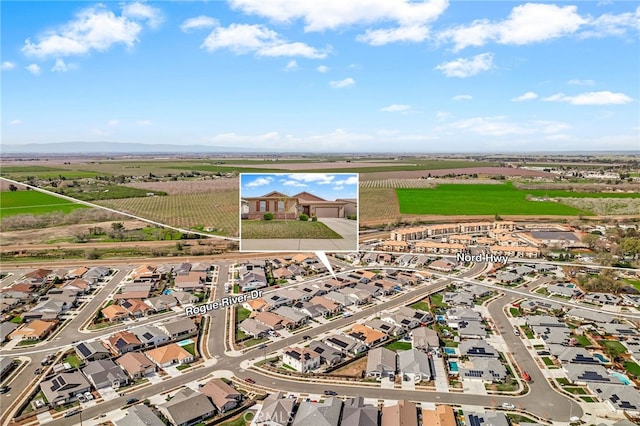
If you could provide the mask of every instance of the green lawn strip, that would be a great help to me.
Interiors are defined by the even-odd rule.
[[[82,363],[78,356],[74,354],[70,354],[65,357],[64,362],[68,363],[74,368],[78,368],[81,364]]]
[[[282,366],[283,369],[285,369],[293,371],[297,371],[296,369],[291,366],[287,364],[283,363]]]
[[[554,364],[553,360],[552,360],[548,357],[543,357],[542,359],[545,365],[548,366],[553,366]]]
[[[238,324],[244,320],[250,317],[251,313],[251,311],[245,308],[241,307],[237,307],[236,310],[236,324]]]
[[[619,342],[614,340],[601,340],[599,343],[607,348],[611,351],[616,355],[620,355],[626,353],[627,351],[625,347]]]
[[[582,335],[578,335],[580,336],[576,336],[577,341],[578,345],[582,347],[586,347],[591,346],[591,343],[587,337]]]
[[[426,312],[430,312],[430,308],[428,303],[421,301],[410,305],[411,308],[424,311]]]
[[[632,361],[626,361],[624,364],[624,368],[629,374],[634,376],[636,377],[640,377],[640,366],[636,363]]]
[[[443,302],[443,294],[439,293],[435,293],[430,296],[431,304],[435,307],[445,307],[449,306],[447,304]]]
[[[180,371],[186,369],[190,367],[190,365],[186,364],[182,364],[175,367]]]
[[[637,290],[640,291],[640,280],[625,279],[623,280],[632,286]]]
[[[269,340],[270,339],[264,338],[252,338],[241,343],[243,343],[245,347],[249,347],[257,345],[265,342]]]
[[[538,198],[640,198],[640,194],[632,193],[597,193],[575,192],[559,190],[533,190],[516,188],[510,183],[502,185],[474,184],[441,184],[433,189],[395,189],[402,214],[481,215],[507,214],[514,215],[591,215],[592,213],[552,201],[527,201],[527,196]]]
[[[566,392],[577,395],[585,395],[586,393],[585,389],[580,387],[567,387],[563,388]]]
[[[188,352],[193,356],[195,356],[196,355],[195,350],[195,345],[194,343],[190,343],[190,344],[183,346],[183,350],[184,349]]]
[[[410,350],[412,347],[411,343],[407,342],[395,341],[385,346],[385,348],[386,348],[393,351],[399,350],[403,351],[406,350]]]
[[[591,397],[581,397],[581,398],[584,402],[591,403],[596,402],[596,399],[595,399]]]
[[[310,222],[292,220],[287,222],[279,220],[263,221],[265,220],[259,220],[255,221],[243,221],[241,225],[241,238],[246,239],[342,239],[341,236],[321,222]]]
[[[518,308],[512,307],[509,310],[510,313],[512,317],[520,317],[520,312]]]

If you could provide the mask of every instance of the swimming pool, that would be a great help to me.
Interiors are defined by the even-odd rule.
[[[445,317],[442,315],[436,315],[436,320],[439,322],[443,322],[445,321]]]
[[[444,350],[445,353],[449,355],[454,355],[456,354],[456,350],[453,348],[445,347]]]
[[[175,291],[172,289],[165,289],[163,292],[164,295],[168,295],[173,293]]]
[[[594,353],[596,354],[593,354],[593,357],[597,359],[602,363],[607,364],[605,363],[609,363],[609,359],[606,358],[602,355],[598,353]]]
[[[610,375],[617,378],[625,385],[631,385],[631,381],[623,374],[616,372],[611,372]]]
[[[191,339],[186,339],[176,343],[178,344],[178,345],[182,347],[182,346],[186,346],[194,343],[195,342]]]
[[[459,371],[458,364],[456,361],[449,361],[449,368],[450,372],[455,373],[456,373]]]

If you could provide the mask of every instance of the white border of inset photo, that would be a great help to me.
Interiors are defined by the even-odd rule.
[[[278,172],[268,173],[239,173],[239,252],[301,252],[306,253],[316,251],[339,252],[352,252],[358,250],[359,242],[358,234],[360,213],[359,186],[359,174],[346,172],[332,173],[308,173],[294,172],[288,173]],[[333,177],[327,180],[327,184],[336,185],[332,182],[340,182],[339,177],[355,177],[357,181],[355,185],[355,196],[356,204],[355,208],[356,220],[346,219],[346,209],[344,209],[344,217],[335,219],[343,219],[353,222],[353,232],[344,226],[352,223],[335,224],[335,230],[325,223],[330,228],[344,237],[340,239],[284,239],[280,238],[264,239],[247,239],[242,237],[242,226],[243,220],[248,220],[250,214],[259,214],[261,218],[264,213],[269,211],[265,202],[265,212],[252,212],[249,204],[245,198],[266,198],[265,196],[243,197],[247,193],[243,189],[243,183],[249,176],[270,176],[274,177],[273,181],[263,182],[261,186],[264,186],[266,195],[277,192],[286,197],[295,197],[274,188],[283,186],[278,182],[285,178],[296,181],[291,176],[301,175],[305,178],[300,180],[301,185],[291,186],[297,189],[295,196],[307,192],[302,185],[304,181],[315,182],[323,179],[312,179],[314,174],[320,178],[324,176],[329,176]],[[310,223],[316,208],[311,205],[307,206],[308,210],[300,209],[300,205],[294,205],[290,212],[286,205],[281,219],[297,221],[300,214],[308,212]],[[334,201],[326,200],[314,194],[312,188],[307,193],[312,197],[319,198],[318,203],[332,203],[342,197],[335,197]],[[283,244],[276,248],[272,247],[279,239]],[[314,203],[313,199],[307,201]]]

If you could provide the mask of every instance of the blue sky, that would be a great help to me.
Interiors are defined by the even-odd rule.
[[[88,141],[190,144],[310,152],[500,152],[590,150],[640,150],[640,66],[639,27],[640,7],[633,1],[544,2],[483,1],[329,0],[318,1],[262,0],[234,0],[205,2],[63,2],[1,1],[2,143],[11,144]]]
[[[340,173],[336,174],[326,173],[305,173],[277,174],[269,173],[267,174],[241,174],[240,178],[241,192],[241,197],[256,197],[261,196],[273,191],[277,191],[290,196],[306,191],[329,201],[333,201],[338,198],[357,198],[357,191],[358,175],[353,173]]]

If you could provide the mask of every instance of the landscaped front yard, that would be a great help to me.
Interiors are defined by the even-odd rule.
[[[343,239],[340,235],[321,222],[291,220],[286,222],[283,220],[272,220],[268,221],[262,220],[246,220],[241,222],[241,239]]]
[[[608,353],[614,354],[616,356],[623,354],[627,352],[626,348],[619,342],[614,340],[601,340],[599,343],[603,346],[608,349]]]

